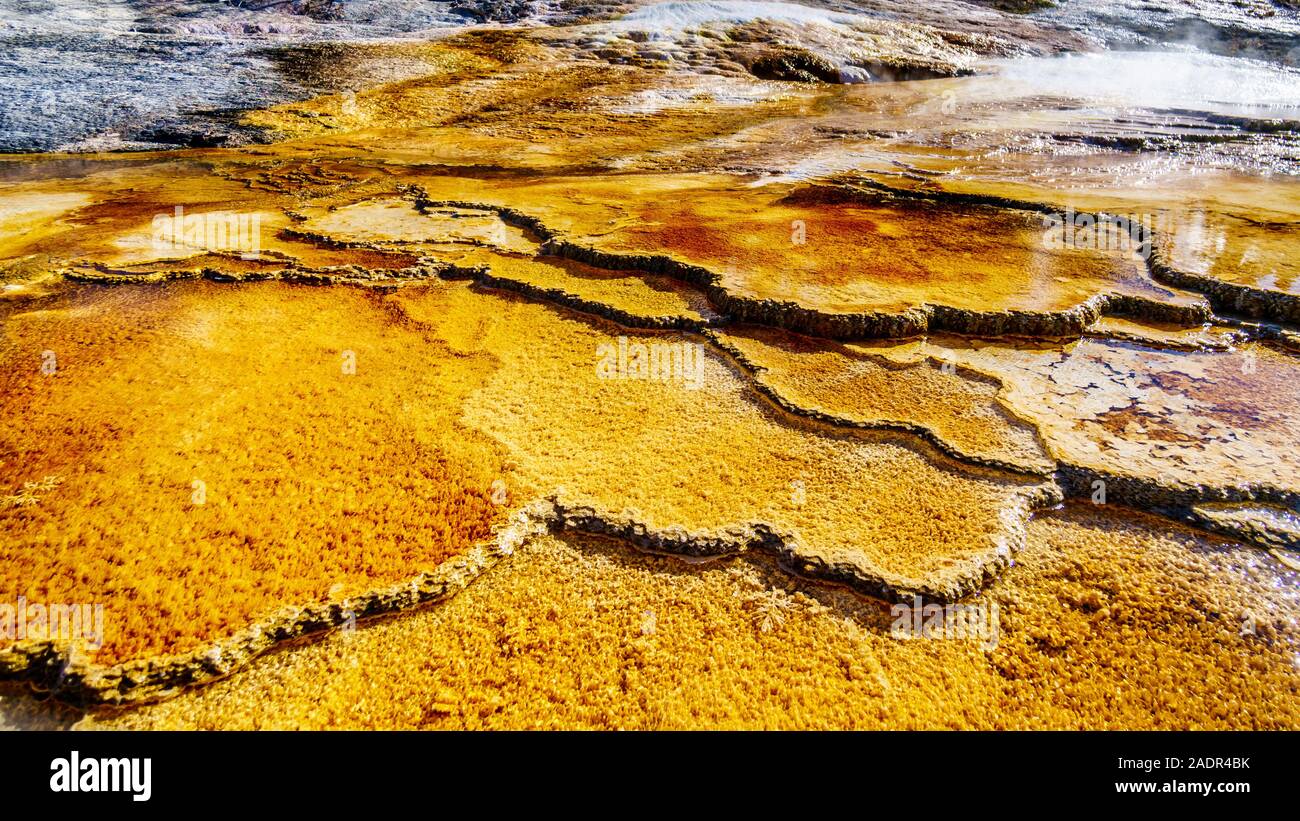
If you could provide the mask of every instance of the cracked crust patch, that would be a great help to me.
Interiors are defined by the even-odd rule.
[[[1129,476],[1174,489],[1239,488],[1250,499],[1251,489],[1273,488],[1284,499],[1299,493],[1296,436],[1293,421],[1300,408],[1295,358],[1254,342],[1227,350],[1171,350],[1151,348],[1124,341],[1087,339],[1062,347],[1056,345],[947,339],[936,344],[931,353],[996,377],[1008,387],[1003,399],[1019,414],[1035,422],[1056,459],[1103,476]]]

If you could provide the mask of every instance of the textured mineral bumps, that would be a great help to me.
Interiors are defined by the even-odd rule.
[[[1294,580],[1257,554],[1157,520],[1084,506],[1042,516],[1032,523],[1022,561],[971,603],[997,614],[996,631],[984,637],[922,640],[896,637],[891,609],[838,588],[798,580],[758,557],[694,564],[628,551],[616,543],[584,538],[538,538],[446,605],[265,657],[240,676],[138,711],[92,719],[81,726],[117,728],[795,728],[861,729],[1294,728],[1298,721],[1293,654],[1296,627],[1283,614],[1295,606]]]
[[[3,444],[17,482],[4,509],[6,587],[33,601],[99,601],[107,608],[107,632],[95,661],[107,663],[163,653],[190,653],[290,606],[399,582],[483,541],[510,506],[543,496],[589,513],[578,529],[627,525],[640,533],[674,533],[668,544],[709,544],[711,553],[766,547],[800,570],[893,597],[917,591],[947,599],[978,588],[1021,545],[1028,515],[1055,493],[1045,482],[963,466],[907,434],[822,428],[771,406],[743,372],[693,334],[634,334],[553,307],[434,281],[387,295],[349,287],[303,288],[272,282],[234,285],[193,282],[77,289],[37,306],[10,306],[3,383],[9,410],[25,424],[5,428]],[[666,346],[682,368],[663,374],[600,369],[602,359],[627,346]],[[24,485],[56,476],[59,484],[22,496]],[[40,369],[46,349],[57,357],[51,374]]]
[[[361,290],[294,288],[272,282],[243,286],[182,282],[158,286],[83,287],[37,304],[7,304],[0,384],[10,424],[0,434],[6,488],[0,500],[2,589],[38,602],[96,602],[104,605],[106,630],[96,661],[108,663],[157,654],[191,652],[274,614],[279,609],[405,580],[484,539],[503,511],[490,497],[504,456],[493,443],[458,426],[459,403],[492,366],[487,359],[443,360],[418,329],[390,321],[381,303]],[[58,484],[22,498],[24,485],[47,477]]]

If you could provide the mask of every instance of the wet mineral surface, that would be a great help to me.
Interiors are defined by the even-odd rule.
[[[594,3],[577,10],[488,3],[288,3],[257,10],[194,3],[116,3],[95,16],[22,2],[8,19],[6,149],[0,172],[0,727],[471,727],[1298,728],[1300,609],[1300,370],[1300,77],[1285,43],[1299,44],[1294,6],[1184,3],[1175,17],[1088,28],[1065,8],[945,1],[924,12],[877,3]],[[161,107],[111,123],[66,91],[91,92],[90,75],[134,88]],[[106,73],[73,58],[108,53],[85,38],[106,38],[129,55]],[[40,79],[25,48],[63,56],[64,72]],[[275,80],[240,88],[242,71]]]

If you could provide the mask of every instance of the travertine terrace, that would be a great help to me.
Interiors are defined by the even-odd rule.
[[[49,141],[13,124],[0,170],[0,726],[175,728],[804,728],[1300,728],[1300,284],[1300,74],[1281,57],[1188,53],[1141,62],[1106,49],[1059,8],[1024,15],[952,0],[910,15],[886,3],[600,3],[515,17],[403,17],[382,30],[281,10],[264,12],[297,33],[269,54],[281,77],[208,122],[191,110],[111,133],[71,105]],[[897,611],[922,605],[970,607],[989,619],[978,636],[900,635]],[[1203,99],[1155,75],[1146,90],[1090,87],[1089,79],[1144,65],[1168,73],[1218,70],[1234,81]],[[101,607],[97,634],[55,635],[48,616],[64,605]],[[227,10],[242,26],[263,12]]]

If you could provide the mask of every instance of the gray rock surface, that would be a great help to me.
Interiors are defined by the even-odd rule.
[[[418,40],[467,25],[508,25],[531,19],[560,26],[614,19],[647,3],[619,0],[129,0],[0,0],[0,152],[113,150],[241,144],[267,137],[237,123],[242,111],[362,86],[375,80],[374,61],[339,59],[339,53],[379,41]],[[1004,44],[1018,53],[1045,54],[1098,47],[1148,48],[1170,43],[1187,44],[1216,53],[1260,58],[1289,65],[1300,63],[1300,11],[1292,0],[1179,0],[1159,6],[1137,0],[1094,0],[1056,4],[1025,14],[1007,12],[989,0],[935,0],[922,6],[905,0],[801,0],[799,4],[878,19],[923,23],[943,29],[953,41]],[[809,65],[772,67],[771,74],[837,80],[808,69]],[[649,44],[644,59],[664,60]]]
[[[285,71],[284,51],[327,42],[420,37],[423,33],[463,24],[466,19],[449,11],[451,3],[425,0],[226,0],[0,0],[0,152],[148,148],[173,145],[222,145],[260,139],[258,132],[237,126],[235,112],[337,91],[340,81]]]

